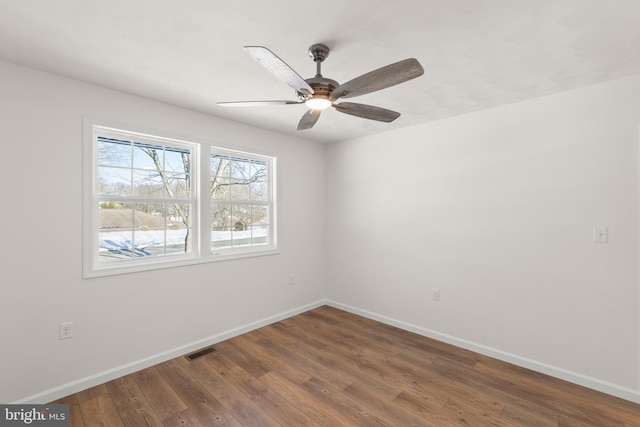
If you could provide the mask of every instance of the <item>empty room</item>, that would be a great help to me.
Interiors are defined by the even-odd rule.
[[[410,425],[423,426],[640,426],[640,3],[636,0],[458,0],[354,1],[79,0],[0,0],[0,125],[3,151],[2,264],[0,271],[0,425],[135,426]]]

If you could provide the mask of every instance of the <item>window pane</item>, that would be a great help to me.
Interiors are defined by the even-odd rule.
[[[252,244],[267,244],[269,235],[268,233],[269,229],[269,209],[265,206],[257,206],[253,205],[252,208]]]
[[[245,161],[237,159],[233,159],[235,160],[231,160],[230,167],[229,176],[232,178],[236,178],[242,180],[250,179],[249,178],[251,174],[251,163],[249,160]]]
[[[127,141],[107,138],[98,138],[97,145],[97,161],[99,165],[107,165],[123,167],[127,168],[131,167],[131,158],[132,154],[131,149],[131,142]]]
[[[97,176],[97,191],[99,195],[106,195],[129,196],[131,193],[131,173],[130,169],[126,169],[110,167],[98,167]]]
[[[185,199],[190,197],[190,176],[182,174],[169,174],[165,174],[167,180],[167,184],[169,191],[168,197]]]
[[[256,225],[251,228],[252,244],[255,245],[263,245],[268,243],[269,234],[268,231],[269,229],[267,225]]]
[[[251,200],[264,201],[268,201],[268,187],[267,166],[265,162],[252,162],[252,180],[250,188],[251,192]]]
[[[251,165],[251,173],[255,180],[261,180],[263,181],[267,179],[267,164],[264,162],[257,161],[253,161]]]
[[[166,212],[166,221],[167,225],[166,236],[166,254],[176,254],[187,253],[191,251],[191,241],[190,237],[191,227],[190,213],[191,209],[191,204],[168,204]]]
[[[164,187],[162,179],[160,175],[157,171],[151,171],[133,170],[133,178],[134,196],[145,197],[164,197]]]
[[[135,203],[136,208],[134,212],[134,243],[135,247],[134,252],[135,256],[142,257],[155,256],[164,254],[165,239],[164,234],[165,227],[164,208],[164,204],[160,203],[155,204],[143,203]]]
[[[211,212],[212,225],[211,236],[212,244],[212,248],[216,248],[231,247],[231,205],[218,204],[213,206]]]
[[[221,174],[219,172],[221,164],[221,159],[219,156],[211,154],[210,159],[210,174],[212,178],[212,179]]]
[[[133,221],[133,213],[130,204],[118,204],[111,202],[103,202],[99,204],[99,211],[98,254],[100,261],[112,261],[117,259],[128,258],[132,257]]]
[[[211,156],[211,171],[212,175],[211,194],[213,200],[253,201],[251,200],[264,201],[268,201],[269,193],[268,187],[267,166],[265,162],[251,161],[250,160],[228,159],[213,155]]]
[[[211,196],[213,200],[229,200],[230,198],[231,181],[227,178],[216,178],[212,183],[211,192]]]
[[[164,151],[162,146],[154,145],[137,142],[134,144],[133,155],[133,167],[136,168],[150,170],[164,170]]]
[[[190,229],[187,225],[189,221],[190,204],[177,205],[173,204],[147,204],[137,203],[134,215],[135,228],[134,233],[134,255],[140,257],[176,254],[183,254],[191,251],[191,245],[188,238]]]
[[[231,214],[230,206],[225,204],[217,204],[212,206],[211,212],[211,217],[212,227],[215,228],[222,229],[230,226]]]
[[[250,188],[250,200],[255,201],[268,201],[268,186],[266,181],[257,181],[251,183]]]
[[[212,155],[211,158],[211,176],[214,180],[220,177],[229,177],[229,167],[230,161],[228,156]]]
[[[235,159],[232,164],[231,171],[232,183],[230,196],[232,200],[236,200],[240,201],[245,200],[250,200],[250,187],[252,180],[253,182],[251,161],[246,159],[246,161]]]
[[[212,155],[211,158],[211,183],[210,192],[212,199],[225,200],[229,200],[229,182],[228,178],[229,162],[227,157]]]
[[[250,181],[247,179],[234,179],[232,178],[229,182],[229,195],[231,200],[246,201],[250,199]]]
[[[184,228],[190,225],[190,204],[184,204],[170,203],[167,204],[166,219],[167,227],[174,229],[180,228]]]
[[[190,159],[189,152],[185,150],[179,149],[175,149],[170,147],[166,147],[165,152],[165,163],[164,170],[181,173],[190,173]]]
[[[134,222],[134,227],[137,229],[163,229],[165,225],[164,212],[164,203],[135,203]]]
[[[252,210],[250,205],[233,205],[231,211],[231,220],[233,225],[232,230],[232,238],[233,246],[243,246],[251,244],[251,235],[252,219],[251,221]]]
[[[266,206],[260,206],[252,205],[252,225],[256,226],[257,225],[263,225],[265,226],[269,224],[269,220],[268,209]]]

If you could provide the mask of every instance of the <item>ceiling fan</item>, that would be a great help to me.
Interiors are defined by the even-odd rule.
[[[347,102],[335,103],[339,99],[359,96],[399,84],[420,76],[425,72],[419,62],[413,58],[406,59],[383,67],[362,75],[342,84],[322,76],[321,71],[321,63],[328,57],[329,49],[325,44],[313,44],[308,51],[309,55],[316,64],[317,71],[316,76],[305,80],[270,50],[262,46],[245,46],[244,50],[254,59],[264,67],[295,90],[297,100],[248,101],[232,102],[218,102],[217,104],[224,107],[265,106],[276,105],[305,104],[309,110],[303,115],[298,125],[297,130],[310,129],[315,125],[323,109],[334,107],[337,111],[359,117],[384,122],[391,122],[400,116],[400,113],[379,107],[357,103]]]

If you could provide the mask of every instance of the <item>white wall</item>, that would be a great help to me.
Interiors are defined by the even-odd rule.
[[[28,400],[45,401],[71,391],[76,380],[81,387],[90,377],[125,366],[138,367],[141,360],[166,356],[169,352],[311,304],[324,298],[324,145],[268,132],[145,99],[5,63],[0,63],[0,110],[2,190],[0,263],[0,403]],[[276,255],[85,280],[82,275],[82,189],[83,115],[213,142],[218,142],[278,156],[279,233],[281,254]],[[58,341],[58,322],[75,321],[75,338]],[[294,273],[296,285],[289,287],[289,273]]]
[[[0,127],[3,146],[0,269],[0,402],[49,400],[90,383],[161,359],[189,346],[229,334],[330,298],[340,305],[502,355],[580,378],[640,397],[640,296],[638,290],[638,124],[640,120],[640,76],[375,136],[326,146],[261,130],[103,88],[0,62]],[[255,150],[279,157],[279,255],[82,280],[82,115]],[[611,243],[602,246],[591,242],[592,226],[609,226]],[[75,320],[75,338],[58,341],[58,322]],[[441,289],[441,302],[431,301],[432,287]],[[296,275],[296,286],[288,286],[290,272]]]
[[[423,332],[569,378],[634,399],[640,399],[638,261],[638,126],[640,122],[640,76],[332,145],[327,149],[327,277],[329,298],[362,313],[371,313]],[[593,244],[592,227],[609,226],[609,244]],[[441,302],[432,302],[432,287],[441,289]]]

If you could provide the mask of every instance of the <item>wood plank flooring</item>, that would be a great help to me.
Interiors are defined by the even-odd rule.
[[[640,427],[640,405],[613,397],[329,307],[324,306],[217,344],[214,352],[191,361],[181,357],[53,402],[71,404],[71,427],[164,426],[419,426],[561,426]]]

